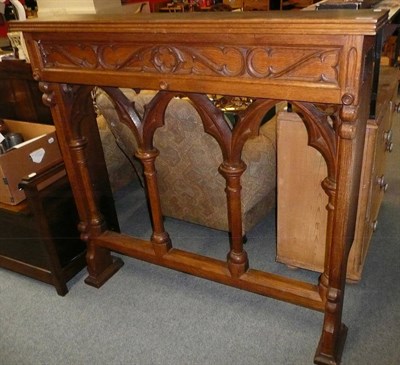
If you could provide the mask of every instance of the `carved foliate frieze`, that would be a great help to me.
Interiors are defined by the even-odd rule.
[[[280,47],[268,48],[256,47],[248,51],[247,62],[248,73],[252,76],[258,78],[269,78],[293,80],[300,80],[312,82],[321,82],[334,84],[338,84],[338,73],[339,49],[297,48],[295,54],[292,47]]]
[[[182,75],[216,76],[267,79],[292,80],[333,84],[338,85],[338,73],[341,48],[337,47],[277,46],[196,46],[156,44],[152,45],[132,44],[121,44],[107,45],[100,43],[92,43],[60,42],[56,45],[43,41],[38,44],[45,68],[72,68],[94,70],[115,70],[131,72],[139,72]]]

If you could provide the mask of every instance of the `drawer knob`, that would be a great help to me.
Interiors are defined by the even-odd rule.
[[[394,110],[392,111],[399,113],[400,113],[400,103],[395,103],[394,106]]]
[[[372,222],[371,225],[373,231],[374,233],[377,229],[378,225],[378,221],[376,220]]]
[[[381,176],[377,178],[377,182],[381,190],[384,190],[382,191],[386,192],[388,188],[388,183],[386,183],[384,175]]]
[[[392,141],[393,133],[391,129],[387,131],[384,134],[384,138],[385,142],[390,142]]]
[[[386,151],[391,152],[393,151],[393,142],[388,142],[390,143],[386,143]]]

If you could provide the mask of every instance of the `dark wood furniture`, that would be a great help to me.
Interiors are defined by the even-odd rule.
[[[86,266],[85,254],[87,245],[80,240],[77,225],[79,221],[73,201],[72,194],[64,167],[59,166],[31,179],[22,181],[21,187],[25,190],[27,200],[15,206],[0,203],[0,221],[2,229],[0,236],[0,267],[8,269],[37,279],[55,286],[58,294],[64,295],[68,292],[67,283],[70,279]],[[24,121],[48,124],[53,124],[50,108],[42,103],[42,93],[39,88],[38,82],[33,78],[30,64],[20,60],[10,59],[0,62],[0,118],[15,118]],[[98,179],[94,176],[102,193],[108,192],[108,196],[99,195],[99,200],[107,214],[108,226],[117,231],[119,230],[117,218],[111,197],[108,179]],[[100,172],[106,167],[100,163],[94,162]],[[44,188],[50,181],[54,181],[58,175],[60,179],[52,185]],[[96,138],[98,131],[87,131],[87,136],[94,134]],[[60,170],[65,173],[60,176]]]
[[[380,69],[382,52],[385,44],[393,34],[397,34],[400,25],[399,20],[400,12],[400,8],[399,4],[394,2],[390,5],[387,24],[381,29],[376,38],[375,55],[375,61],[371,100],[370,111],[370,119],[376,119],[379,117],[378,112],[378,101]],[[397,37],[395,49],[389,62],[392,65],[398,66],[398,58],[400,42],[400,38]],[[379,3],[374,6],[375,10],[384,9],[388,6],[384,1]]]
[[[8,269],[55,286],[58,294],[62,296],[68,293],[67,282],[86,266],[85,256],[86,252],[86,244],[80,240],[77,225],[79,219],[70,187],[63,164],[59,164],[36,176],[24,179],[20,185],[26,193],[27,200],[15,206],[0,204],[0,267]]]
[[[346,11],[241,13],[159,14],[113,18],[83,17],[67,20],[21,22],[12,25],[13,30],[23,31],[31,59],[35,79],[40,80],[47,102],[51,107],[64,159],[72,185],[81,221],[80,228],[88,246],[88,284],[100,288],[119,268],[122,262],[113,258],[110,251],[116,251],[139,259],[324,312],[322,333],[315,357],[316,364],[339,364],[347,330],[342,318],[348,252],[353,241],[366,126],[369,110],[375,36],[387,20],[387,13],[361,10],[356,12]],[[240,156],[245,140],[257,134],[263,114],[281,100],[287,100],[302,112],[309,136],[309,143],[321,152],[327,164],[327,175],[322,184],[329,198],[325,266],[319,282],[312,284],[252,269],[242,242],[240,178],[246,167]],[[190,98],[203,120],[205,131],[215,138],[222,150],[223,161],[218,171],[226,178],[230,241],[226,262],[173,248],[171,240],[164,227],[158,189],[155,162],[158,153],[152,142],[155,130],[163,125],[163,116],[169,101],[177,94]],[[116,102],[121,117],[138,141],[139,148],[136,155],[143,163],[154,232],[149,241],[109,231],[103,217],[104,213],[93,189],[95,168],[91,164],[95,141],[88,141],[81,128],[96,128],[95,116],[90,111],[92,85],[101,85]],[[234,128],[230,129],[220,111],[211,103],[205,94],[238,95],[257,99],[241,115]],[[119,93],[118,86],[160,90],[141,119],[130,102]],[[326,113],[329,109],[334,122],[331,127]],[[330,105],[330,109],[317,106]]]
[[[52,119],[50,109],[43,104],[41,99],[42,95],[38,87],[38,83],[33,79],[32,74],[31,65],[21,60],[12,59],[10,60],[4,59],[0,64],[0,117],[8,119],[27,121],[39,123],[52,124]]]

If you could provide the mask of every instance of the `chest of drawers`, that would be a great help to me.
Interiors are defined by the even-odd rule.
[[[323,272],[325,256],[325,241],[327,221],[327,210],[328,198],[325,194],[321,185],[322,180],[327,176],[326,164],[318,151],[307,145],[307,131],[300,117],[294,113],[282,113],[278,118],[278,194],[277,261],[292,266]],[[398,84],[398,70],[384,65],[381,69],[377,105],[377,118],[368,120],[365,141],[355,237],[348,261],[347,281],[360,281],[362,272],[373,232],[378,228],[378,215],[384,193],[388,187],[385,178],[385,162],[387,155],[393,148],[391,127],[395,114]],[[298,189],[301,183],[301,193]]]

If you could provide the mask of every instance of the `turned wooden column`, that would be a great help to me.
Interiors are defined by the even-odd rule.
[[[78,87],[65,84],[53,84],[41,83],[40,88],[44,92],[43,99],[44,103],[50,107],[60,144],[61,152],[71,180],[79,183],[71,184],[81,222],[78,227],[81,233],[81,239],[87,243],[87,266],[89,275],[85,282],[90,285],[98,287],[114,272],[122,266],[122,260],[118,259],[114,260],[109,250],[95,246],[91,240],[109,228],[119,231],[118,221],[112,199],[112,195],[107,173],[91,97],[91,87]],[[100,200],[109,218],[108,224],[99,209]],[[79,186],[91,191],[88,195]],[[95,165],[97,169],[89,169],[90,164]],[[109,203],[104,204],[108,199]]]
[[[319,279],[319,287],[321,295],[326,299],[328,284],[329,286],[329,272],[330,258],[331,242],[333,235],[333,226],[334,212],[335,208],[334,204],[336,196],[336,182],[331,179],[332,178],[327,177],[322,181],[321,185],[328,197],[328,203],[326,207],[327,211],[327,223],[326,232],[325,251],[324,270]]]
[[[159,92],[147,106],[144,115],[141,117],[129,99],[117,88],[105,87],[104,90],[110,97],[114,105],[122,123],[128,127],[131,133],[131,138],[135,139],[138,146],[137,151],[127,151],[138,158],[141,162],[143,166],[143,171],[146,187],[146,191],[152,224],[153,232],[151,238],[154,251],[158,256],[163,256],[172,248],[172,244],[169,235],[165,230],[157,179],[157,172],[155,166],[155,161],[160,152],[153,146],[154,134],[156,130],[164,125],[164,114],[170,100],[173,98],[174,94],[166,92]]]
[[[336,196],[343,196],[340,200],[336,199],[334,214],[332,219],[333,223],[333,229],[331,230],[332,238],[330,243],[329,262],[326,266],[328,270],[328,284],[326,295],[325,315],[322,333],[316,355],[315,360],[317,364],[335,363],[339,363],[342,349],[346,338],[347,328],[342,322],[342,315],[344,299],[345,282],[347,269],[347,259],[354,236],[355,216],[355,212],[349,211],[350,205],[345,202],[354,199],[352,192],[353,188],[350,177],[345,175],[351,174],[356,164],[352,166],[349,162],[355,146],[355,128],[354,124],[358,121],[354,108],[351,108],[351,116],[347,115],[345,106],[341,112],[342,120],[342,124],[339,131],[338,152],[342,157],[338,162],[339,166],[337,189]]]
[[[228,267],[233,277],[240,277],[245,272],[246,272],[249,266],[247,254],[243,247],[243,237],[241,205],[241,186],[240,179],[247,166],[242,161],[238,166],[234,166],[224,163],[220,166],[219,170],[226,180],[227,207],[228,219],[230,230],[231,248],[228,254]]]
[[[159,153],[156,149],[149,151],[143,151],[139,150],[136,155],[141,161],[143,165],[146,185],[146,190],[149,202],[151,216],[153,228],[153,232],[151,238],[156,255],[160,255],[161,256],[167,253],[172,246],[169,235],[165,230],[161,206],[160,197],[157,180],[157,176],[155,166],[155,160]]]

